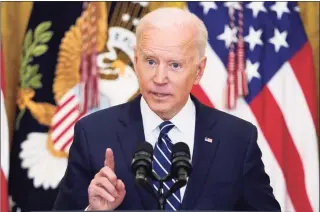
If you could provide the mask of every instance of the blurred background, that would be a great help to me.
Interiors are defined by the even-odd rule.
[[[72,144],[74,123],[81,118],[79,108],[85,104],[89,105],[88,113],[129,101],[139,93],[139,89],[132,65],[135,40],[135,29],[141,18],[150,11],[166,6],[184,8],[195,14],[204,21],[209,33],[207,53],[208,61],[204,76],[199,86],[193,88],[192,93],[205,104],[249,121],[258,127],[259,135],[258,142],[263,154],[262,158],[277,199],[280,203],[283,211],[319,211],[319,12],[319,2],[120,2],[1,2],[1,211],[51,210],[55,199],[60,181],[66,169],[69,149]],[[234,86],[226,79],[236,77],[236,94],[230,97],[226,93],[226,88]],[[235,71],[227,68],[232,64],[228,59],[232,52],[236,53]],[[92,98],[82,99],[83,92],[87,92]]]

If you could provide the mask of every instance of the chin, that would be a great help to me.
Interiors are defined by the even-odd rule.
[[[166,102],[160,102],[152,100],[151,100],[147,102],[149,103],[148,104],[151,110],[154,112],[159,116],[163,114],[165,114],[169,112],[172,107]]]

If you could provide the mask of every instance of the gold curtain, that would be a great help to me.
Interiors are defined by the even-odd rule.
[[[10,138],[12,138],[13,127],[13,123],[15,115],[16,89],[18,84],[19,76],[20,58],[22,50],[22,44],[24,36],[25,31],[27,26],[33,3],[34,2],[1,2],[1,39],[4,57],[4,64],[5,72],[6,94],[5,101],[8,117]]]
[[[305,29],[308,36],[309,41],[311,44],[313,52],[313,56],[315,67],[317,87],[316,86],[317,94],[317,100],[318,106],[317,104],[318,112],[318,127],[319,125],[318,134],[318,140],[320,143],[320,98],[319,94],[320,92],[319,85],[320,87],[319,67],[320,63],[319,44],[320,34],[319,23],[320,17],[319,13],[320,9],[320,3],[318,2],[299,2],[300,12],[302,20],[304,24]]]
[[[4,59],[6,75],[6,107],[9,121],[10,137],[12,137],[13,123],[15,115],[15,109],[16,89],[18,84],[21,48],[24,35],[28,22],[33,3],[34,2],[1,2],[1,31],[4,54]],[[319,9],[320,11],[319,2],[299,2],[299,5],[303,22],[310,42],[312,47],[315,66],[317,86],[318,110],[319,108],[319,67]],[[165,3],[160,6],[172,6],[171,4]],[[181,6],[181,2],[174,6]],[[318,118],[319,122],[320,127],[320,118]]]

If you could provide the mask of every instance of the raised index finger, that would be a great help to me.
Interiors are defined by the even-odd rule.
[[[109,167],[113,172],[114,170],[115,165],[114,161],[114,157],[112,149],[108,148],[107,148],[106,152],[105,157],[104,165]]]

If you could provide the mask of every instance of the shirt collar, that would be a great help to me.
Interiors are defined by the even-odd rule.
[[[143,97],[142,95],[140,103],[142,118],[143,122],[144,130],[147,134],[152,133],[152,131],[156,129],[163,121],[159,116],[152,111]]]
[[[173,117],[170,121],[178,128],[178,130],[184,133],[190,131],[190,126],[193,126],[191,125],[195,120],[195,106],[190,97],[190,95],[187,102],[184,106],[180,111],[180,112]]]
[[[173,117],[170,121],[176,126],[179,131],[184,132],[188,132],[190,129],[190,123],[194,122],[195,120],[195,108],[194,104],[189,96],[188,100],[184,107],[180,110],[180,112]],[[158,127],[163,121],[159,116],[152,111],[142,96],[141,99],[140,104],[143,123],[144,128],[145,132],[150,133]]]

